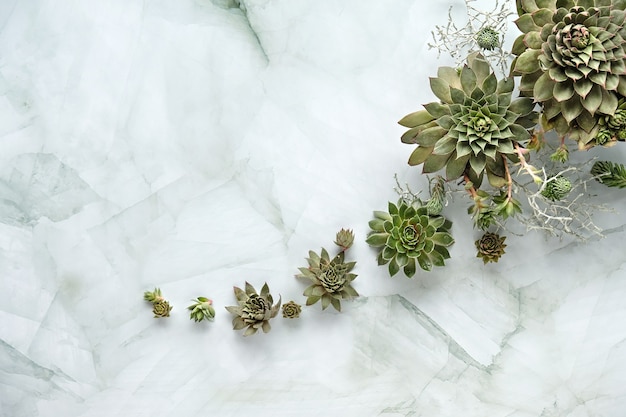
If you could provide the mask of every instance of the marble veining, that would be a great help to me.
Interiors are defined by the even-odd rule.
[[[474,231],[460,193],[448,210],[456,240],[448,266],[408,279],[400,275],[390,279],[364,241],[371,213],[396,198],[394,176],[418,190],[427,180],[406,164],[411,148],[401,143],[397,119],[432,100],[427,81],[439,65],[452,63],[426,47],[434,24],[445,24],[449,6],[462,19],[463,0],[377,2],[373,1],[237,0],[124,1],[6,0],[0,3],[0,321],[0,417],[180,416],[184,415],[361,416],[622,417],[626,412],[626,287],[623,191],[596,187],[596,195],[615,211],[596,215],[606,237],[582,241],[546,237],[538,232],[507,238],[507,253],[498,264],[484,265],[474,254]],[[357,241],[347,257],[357,261],[355,287],[362,297],[344,304],[342,313],[307,306],[298,320],[273,319],[271,332],[245,338],[231,329],[232,286],[267,282],[274,294],[303,303],[305,283],[294,277],[309,251],[329,246],[340,227],[354,228]],[[190,322],[186,307],[196,296],[212,297],[218,315],[213,323]],[[174,307],[170,318],[155,320],[141,294],[159,286]],[[622,145],[589,151],[589,155],[624,162],[626,151]]]

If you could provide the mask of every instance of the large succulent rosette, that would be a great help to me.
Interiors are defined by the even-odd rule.
[[[261,328],[265,334],[272,329],[269,320],[276,316],[280,308],[281,301],[279,297],[278,303],[273,305],[273,298],[266,282],[258,293],[252,285],[247,282],[245,284],[245,291],[235,286],[234,291],[238,304],[237,306],[226,306],[226,310],[235,315],[232,321],[234,330],[246,329],[242,335],[247,336],[254,334]]]
[[[447,248],[453,244],[454,240],[449,232],[452,223],[442,216],[429,216],[427,207],[415,204],[410,205],[401,200],[398,204],[389,203],[388,212],[374,211],[374,219],[368,223],[372,230],[367,237],[367,243],[374,247],[380,248],[378,259],[378,265],[388,264],[389,275],[393,276],[402,268],[407,277],[414,277],[418,264],[422,270],[430,271],[433,265],[438,266],[444,266],[444,260],[450,258]]]
[[[530,139],[529,129],[534,128],[538,117],[531,98],[511,99],[515,81],[511,78],[498,80],[488,64],[480,54],[474,53],[468,57],[467,64],[459,70],[449,67],[440,67],[437,76],[430,79],[431,90],[441,101],[425,104],[423,110],[405,116],[399,123],[411,129],[402,136],[402,142],[418,145],[408,160],[410,165],[423,165],[423,173],[432,173],[445,168],[447,180],[453,180],[466,175],[476,186],[480,186],[485,172],[492,186],[499,187],[506,185],[505,156],[517,162],[515,145],[524,143]]]
[[[520,89],[521,93],[534,99],[542,105],[544,124],[547,129],[554,129],[561,135],[567,135],[578,141],[580,149],[589,148],[598,144],[607,144],[606,131],[599,141],[595,141],[602,129],[601,121],[616,114],[619,102],[626,94],[626,54],[625,50],[626,28],[626,0],[516,0],[519,17],[515,22],[522,33],[514,43],[513,52],[517,57],[513,65],[513,75],[521,76]]]

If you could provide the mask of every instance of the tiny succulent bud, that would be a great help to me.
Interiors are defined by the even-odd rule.
[[[158,300],[153,303],[153,309],[154,317],[156,318],[160,318],[169,317],[169,314],[173,307],[169,305],[168,301],[164,300]]]
[[[500,42],[499,33],[491,27],[487,26],[479,30],[476,34],[476,41],[479,47],[488,50],[492,50],[499,46]]]
[[[204,297],[198,297],[194,300],[191,300],[195,303],[186,308],[191,311],[190,315],[190,319],[194,320],[195,322],[199,322],[205,319],[209,321],[213,321],[215,314],[215,310],[212,305],[212,300]]]
[[[354,235],[352,230],[347,230],[342,228],[336,235],[336,240],[333,242],[340,247],[345,251],[351,247],[354,241]]]
[[[562,199],[568,195],[572,188],[571,182],[567,177],[560,176],[550,178],[541,192],[542,195],[550,200],[554,201],[558,201]]]
[[[290,318],[288,319],[299,318],[301,311],[301,306],[293,301],[289,301],[289,302],[282,305],[282,310],[283,318]]]
[[[144,292],[144,300],[151,302],[154,302],[163,299],[160,288],[155,288],[153,292],[149,291]]]
[[[477,257],[482,258],[484,264],[491,262],[498,262],[499,258],[505,253],[504,248],[508,245],[504,244],[506,237],[502,237],[497,234],[489,232],[486,232],[479,240],[475,241],[475,245],[478,251]]]

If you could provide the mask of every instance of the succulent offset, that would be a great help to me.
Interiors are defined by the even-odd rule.
[[[589,148],[598,144],[606,144],[608,138],[603,133],[596,141],[605,118],[615,116],[618,109],[618,102],[626,96],[626,24],[626,0],[517,0],[518,18],[515,23],[523,33],[515,41],[512,52],[518,57],[514,61],[513,74],[521,76],[520,91],[542,105],[545,129],[554,129],[563,136],[567,135],[578,141],[580,148]]]
[[[341,251],[331,260],[327,250],[322,247],[320,256],[313,251],[309,251],[309,256],[307,259],[309,267],[299,267],[300,273],[295,277],[307,279],[313,283],[306,288],[303,294],[307,297],[306,305],[312,305],[320,301],[324,311],[331,304],[337,311],[341,311],[341,300],[359,296],[358,292],[352,287],[351,283],[358,276],[351,272],[357,262],[345,262],[345,251]]]
[[[495,233],[487,232],[478,240],[474,243],[477,249],[477,257],[481,258],[485,264],[489,262],[498,262],[499,258],[505,253],[506,244],[504,244],[506,237],[502,237]]]
[[[269,332],[271,328],[269,321],[277,315],[280,308],[281,301],[280,298],[277,304],[273,304],[273,298],[268,287],[267,283],[264,284],[259,294],[251,284],[245,282],[245,291],[237,287],[233,287],[238,304],[237,306],[226,306],[226,310],[235,315],[232,321],[234,331],[244,329],[243,336],[248,336],[254,334],[260,329],[265,333]]]
[[[288,319],[299,318],[301,311],[301,306],[293,301],[289,301],[289,302],[283,304],[282,307],[282,312],[283,318],[290,318]]]
[[[196,322],[199,322],[205,319],[212,322],[215,316],[215,311],[212,305],[213,301],[205,297],[198,297],[194,300],[191,300],[195,303],[186,308],[191,311],[190,314],[190,319],[192,319]]]
[[[430,79],[431,89],[440,101],[424,105],[424,110],[409,114],[398,123],[411,129],[402,136],[402,142],[418,145],[408,160],[410,165],[423,165],[423,173],[435,172],[445,168],[447,181],[467,176],[478,188],[485,172],[492,186],[501,187],[506,184],[506,158],[516,161],[515,146],[528,141],[531,136],[529,132],[538,122],[532,99],[528,98],[511,99],[515,81],[511,78],[498,81],[488,64],[480,54],[474,53],[468,57],[466,65],[459,70],[449,67],[440,67],[437,76]]]
[[[334,242],[337,245],[344,251],[350,248],[354,241],[354,235],[352,230],[347,230],[342,228],[336,235],[336,238]]]
[[[402,268],[407,277],[412,277],[415,273],[418,265],[422,270],[430,271],[433,266],[444,266],[444,260],[450,258],[447,248],[455,242],[449,231],[452,223],[442,216],[433,216],[428,214],[428,208],[416,202],[410,205],[401,200],[396,204],[389,202],[388,212],[374,211],[374,219],[368,223],[372,230],[368,235],[366,242],[374,247],[379,248],[378,265],[388,264],[389,275],[393,276]]]

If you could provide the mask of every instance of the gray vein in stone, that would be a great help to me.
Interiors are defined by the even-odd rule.
[[[476,360],[458,343],[434,320],[405,298],[399,295],[392,296],[397,297],[401,305],[413,313],[416,320],[434,337],[444,340],[448,345],[449,351],[456,358],[470,366],[472,366],[483,371],[487,371],[487,367],[486,367]]]

